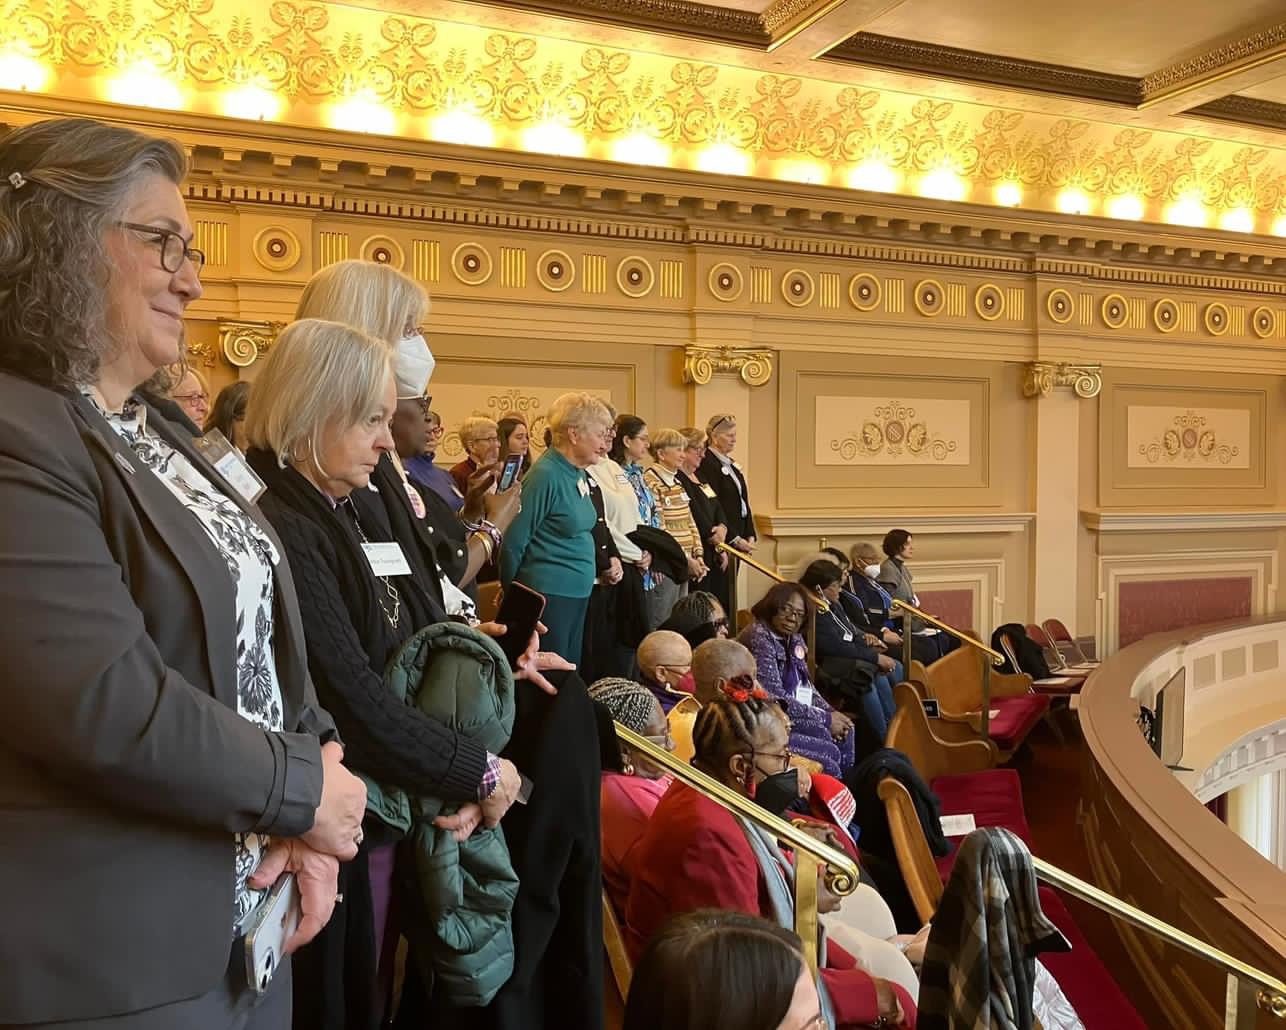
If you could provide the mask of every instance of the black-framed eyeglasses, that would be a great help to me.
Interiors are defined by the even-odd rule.
[[[729,620],[726,616],[712,621],[711,624],[716,631],[721,630],[728,630],[730,626]]]
[[[779,610],[778,614],[780,618],[786,619],[787,618],[797,621],[802,621],[806,615],[806,610],[787,606]]]
[[[155,239],[160,242],[160,259],[162,269],[172,274],[176,273],[180,270],[185,259],[190,261],[199,275],[203,269],[206,258],[203,251],[189,246],[180,234],[165,228],[143,224],[122,221],[115,223],[117,227],[129,230]]]
[[[752,759],[760,757],[765,757],[778,760],[782,763],[780,771],[783,772],[789,768],[794,757],[793,752],[789,749],[785,749],[781,752],[761,752],[753,750],[747,753]],[[761,768],[760,772],[764,772]]]

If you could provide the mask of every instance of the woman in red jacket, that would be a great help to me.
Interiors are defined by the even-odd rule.
[[[772,917],[761,902],[763,891],[756,859],[735,816],[700,792],[677,780],[658,804],[642,838],[629,857],[630,889],[625,913],[627,941],[636,960],[656,932],[673,915],[705,908],[716,908]],[[734,695],[716,698],[702,708],[694,727],[695,767],[753,799],[767,779],[788,771],[791,756],[788,749],[789,723],[779,704],[759,690],[735,690]],[[915,1027],[915,1003],[905,989],[858,969],[853,958],[831,942],[822,978],[833,1001],[839,1028],[886,1021],[886,1025]]]

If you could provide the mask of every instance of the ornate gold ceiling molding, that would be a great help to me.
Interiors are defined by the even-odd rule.
[[[1083,364],[1032,362],[1027,367],[1023,390],[1025,396],[1029,398],[1041,398],[1050,396],[1055,388],[1071,388],[1076,396],[1083,399],[1089,399],[1098,396],[1102,389],[1101,364]]]
[[[238,368],[248,367],[269,350],[285,323],[248,321],[221,319],[218,324],[219,350],[228,363]],[[207,356],[206,365],[214,365],[213,356]]]
[[[773,356],[772,351],[729,347],[709,348],[689,345],[685,347],[683,377],[685,384],[707,385],[717,373],[736,374],[747,386],[758,387],[766,384],[771,380],[773,369]]]
[[[376,107],[389,122],[383,131],[413,139],[430,134],[437,115],[465,113],[489,129],[499,149],[523,148],[526,131],[549,124],[578,134],[588,156],[608,157],[625,140],[645,139],[663,148],[672,165],[697,167],[708,146],[737,148],[755,175],[789,177],[801,163],[833,185],[845,185],[854,167],[876,159],[913,190],[923,177],[946,170],[967,184],[971,199],[986,201],[1000,182],[1022,190],[1024,207],[1054,209],[1059,191],[1076,189],[1100,211],[1115,196],[1133,194],[1159,219],[1164,206],[1191,193],[1213,210],[1245,208],[1266,222],[1286,213],[1286,149],[1242,146],[1234,142],[909,94],[631,51],[358,8],[282,0],[267,6],[241,0],[188,4],[172,0],[85,0],[77,4],[27,5],[5,24],[7,46],[46,64],[57,74],[48,88],[62,102],[103,97],[119,72],[145,68],[179,93],[179,107],[205,115],[221,111],[232,90],[260,89],[285,106],[278,114],[285,125],[337,123],[339,109]],[[614,0],[621,10],[681,11],[737,21],[737,12],[676,0]],[[780,11],[787,29],[821,8],[791,0]],[[246,138],[250,153],[267,143]],[[583,13],[584,3],[558,5]],[[371,117],[352,123],[370,129]],[[278,135],[278,123],[261,137]]]

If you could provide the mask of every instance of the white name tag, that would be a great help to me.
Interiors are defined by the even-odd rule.
[[[963,837],[971,833],[977,828],[974,814],[941,816],[941,825],[944,836],[949,837]]]
[[[717,496],[713,488],[709,484],[701,483],[701,491],[710,499],[715,499]]]
[[[800,685],[795,688],[795,699],[797,702],[811,707],[813,705],[814,691],[811,685]]]
[[[854,638],[854,634],[846,630],[843,633],[843,640],[846,642],[851,642]]]
[[[381,577],[407,575],[412,572],[399,544],[395,542],[368,543],[360,544],[374,574]]]
[[[584,479],[578,480],[578,490],[581,496],[585,497],[589,497],[589,488]]]
[[[246,461],[243,455],[233,447],[219,430],[213,429],[196,440],[197,447],[231,486],[249,502],[255,503],[267,487]]]

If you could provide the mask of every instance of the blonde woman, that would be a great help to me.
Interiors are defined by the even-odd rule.
[[[268,487],[260,504],[283,541],[291,565],[297,572],[310,671],[319,695],[335,714],[350,765],[364,776],[370,795],[361,851],[340,877],[345,903],[316,943],[300,955],[296,968],[296,1025],[325,1030],[373,1030],[382,1016],[381,968],[391,972],[392,950],[386,946],[395,846],[403,830],[380,799],[384,786],[462,806],[458,814],[438,823],[466,835],[483,819],[494,826],[516,798],[520,777],[514,766],[406,704],[385,686],[383,674],[390,658],[417,630],[446,618],[421,551],[401,541],[387,512],[376,505],[358,508],[353,496],[367,494],[373,472],[394,445],[388,426],[397,402],[391,355],[385,343],[339,323],[310,319],[293,323],[281,335],[258,374],[246,415],[247,459]]]
[[[459,433],[460,442],[466,453],[466,458],[451,469],[450,474],[461,494],[467,496],[471,486],[478,476],[494,470],[500,456],[501,446],[498,422],[485,416],[472,416],[463,420]]]
[[[661,515],[664,529],[675,539],[687,557],[691,583],[696,583],[703,579],[709,571],[703,559],[703,543],[691,510],[689,496],[680,478],[680,470],[686,441],[679,431],[667,428],[659,430],[651,439],[649,448],[656,463],[644,471],[644,480],[654,496]],[[687,584],[679,592],[679,597],[687,592]]]

